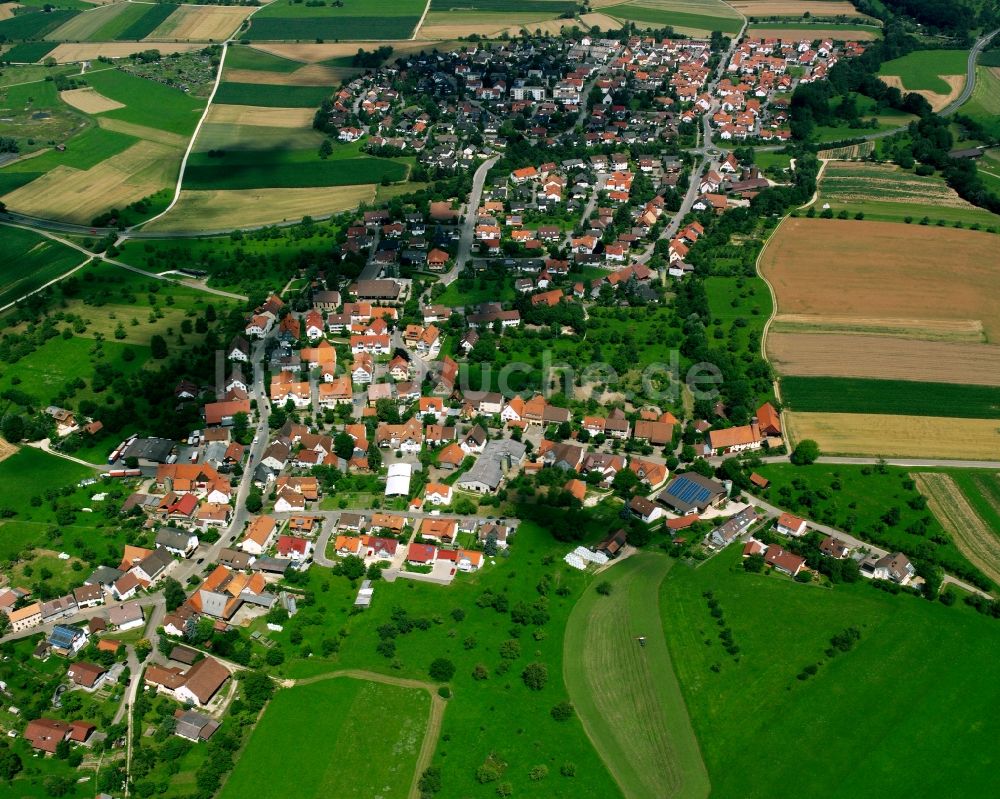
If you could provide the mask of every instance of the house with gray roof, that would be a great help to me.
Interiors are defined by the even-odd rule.
[[[497,491],[506,475],[517,469],[525,457],[526,449],[524,443],[508,439],[489,440],[473,467],[456,483],[458,488],[479,493],[492,493]]]

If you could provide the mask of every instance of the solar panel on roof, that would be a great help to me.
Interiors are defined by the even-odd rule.
[[[679,477],[671,488],[670,493],[682,501],[692,504],[696,504],[703,501],[709,497],[711,492],[703,486],[696,483],[685,477]]]

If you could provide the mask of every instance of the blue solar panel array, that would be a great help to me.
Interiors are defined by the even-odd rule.
[[[682,476],[677,478],[671,487],[669,493],[680,500],[689,504],[695,505],[709,498],[711,492],[703,486],[694,482],[688,478]]]

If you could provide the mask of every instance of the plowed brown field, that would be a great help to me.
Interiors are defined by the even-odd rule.
[[[763,17],[768,16],[800,16],[806,12],[817,17],[830,17],[838,15],[847,15],[853,17],[863,16],[850,2],[829,0],[734,0],[730,5],[747,16]]]
[[[226,71],[226,80],[239,83],[256,83],[274,85],[305,86],[334,86],[337,82],[339,73],[337,69],[319,64],[309,64],[290,73],[286,73],[257,70],[233,69]]]
[[[761,256],[761,272],[775,290],[778,313],[823,316],[834,312],[848,316],[943,320],[980,320],[989,341],[1000,342],[1000,238],[985,232],[879,222],[791,218],[784,221]]]
[[[1000,346],[933,341],[925,341],[887,336],[835,333],[790,333],[771,332],[766,339],[766,356],[781,375],[810,376],[857,377],[1000,386]]]

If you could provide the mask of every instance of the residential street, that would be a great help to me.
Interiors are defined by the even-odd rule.
[[[478,211],[487,174],[494,164],[499,160],[499,156],[495,156],[480,164],[473,176],[473,184],[466,207],[465,220],[463,224],[457,252],[452,269],[440,277],[441,282],[447,286],[456,279],[469,260],[474,242],[474,235]]]
[[[810,530],[839,538],[853,549],[865,551],[881,557],[889,553],[889,551],[866,542],[846,532],[824,524],[819,523],[811,519],[807,519]],[[951,575],[946,574],[943,579],[943,584],[951,584],[966,591],[977,594],[988,599],[992,599],[990,594]],[[769,517],[775,518],[783,514],[783,510],[747,492],[743,492],[752,502],[756,506],[764,510]]]

